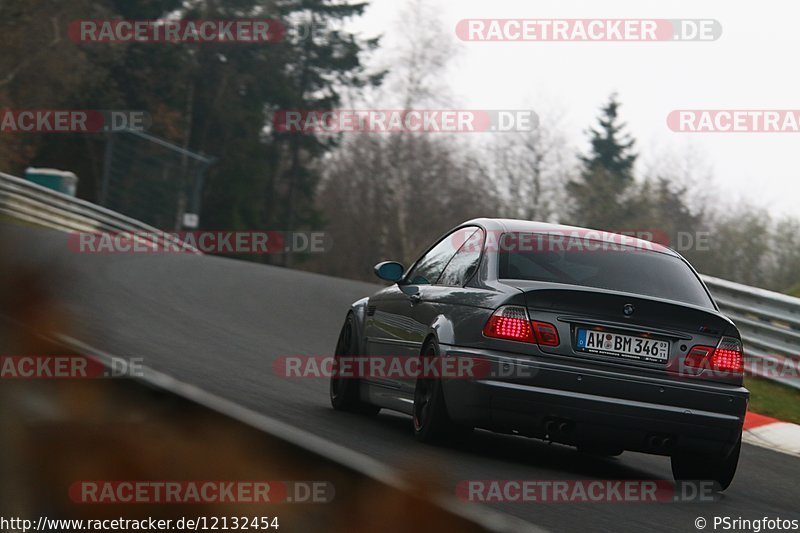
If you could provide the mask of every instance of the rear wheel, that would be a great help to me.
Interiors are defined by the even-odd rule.
[[[356,378],[345,378],[339,377],[337,371],[338,365],[334,365],[334,371],[330,381],[330,397],[333,408],[337,410],[375,415],[380,411],[380,407],[363,402],[360,398],[360,380]],[[355,336],[355,329],[354,318],[352,314],[348,314],[339,336],[334,356],[337,361],[342,357],[351,357],[357,355],[357,342]]]
[[[421,376],[417,378],[414,397],[413,424],[415,438],[422,442],[436,443],[447,442],[456,442],[468,439],[474,428],[452,422],[447,413],[442,386],[442,379]],[[440,356],[437,344],[431,340],[424,348],[421,358],[430,358]]]
[[[671,460],[673,476],[676,481],[685,481],[694,480],[705,481],[709,480],[717,482],[722,490],[728,489],[733,479],[737,468],[741,447],[741,437],[734,448],[727,457],[721,458],[708,455],[700,455],[678,454],[672,456]]]

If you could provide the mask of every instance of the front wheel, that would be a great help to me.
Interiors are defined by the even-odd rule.
[[[339,364],[334,364],[334,371],[331,377],[329,390],[332,407],[337,410],[374,415],[380,411],[380,407],[363,402],[360,398],[360,383],[358,379],[353,377],[342,378],[338,374]],[[354,318],[352,314],[348,314],[339,336],[334,356],[337,361],[342,357],[351,357],[357,355],[357,342],[355,336],[355,329]]]
[[[721,490],[728,489],[735,475],[739,459],[741,447],[741,437],[734,448],[727,457],[721,458],[705,455],[676,454],[672,456],[671,460],[673,476],[676,481],[713,481],[719,484]]]
[[[441,379],[419,376],[417,380],[415,389],[413,415],[413,426],[415,438],[422,442],[457,442],[468,438],[472,432],[474,428],[453,423],[447,413]],[[421,359],[439,357],[438,347],[435,342],[431,342],[424,348]]]

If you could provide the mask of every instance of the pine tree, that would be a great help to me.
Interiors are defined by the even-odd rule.
[[[620,228],[628,217],[627,208],[624,202],[624,195],[634,181],[633,170],[637,155],[633,150],[635,142],[624,130],[625,124],[619,121],[618,111],[620,104],[613,93],[602,110],[597,127],[590,130],[591,151],[588,156],[579,156],[582,164],[581,174],[578,178],[567,183],[567,200],[570,204],[567,210],[570,215],[570,222],[578,225],[601,229]]]

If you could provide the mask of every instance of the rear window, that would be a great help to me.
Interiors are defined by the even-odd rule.
[[[529,280],[578,285],[645,295],[678,301],[713,309],[713,304],[694,272],[679,258],[663,253],[625,245],[586,239],[573,240],[555,239],[546,235],[534,234],[505,234],[500,238],[511,237],[500,242],[536,242],[536,246],[500,246],[498,250],[499,258],[499,278],[504,279]]]

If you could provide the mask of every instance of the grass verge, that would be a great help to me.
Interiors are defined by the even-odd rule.
[[[800,424],[800,390],[778,383],[754,377],[746,377],[745,386],[751,391],[750,410],[756,413],[769,416],[785,421]]]

